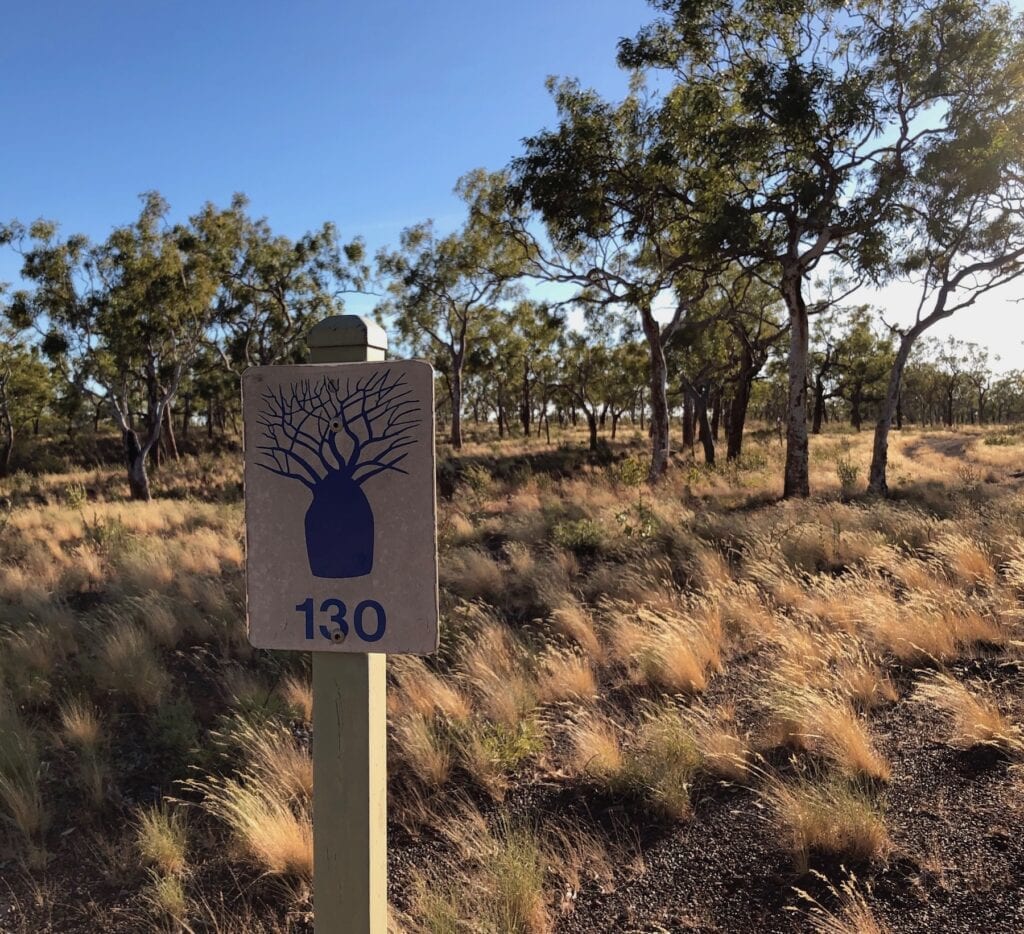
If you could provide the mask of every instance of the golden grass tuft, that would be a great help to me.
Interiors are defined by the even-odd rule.
[[[537,686],[538,698],[543,703],[553,703],[566,700],[584,701],[594,698],[597,693],[597,681],[591,664],[577,652],[560,649],[551,649],[540,659]]]
[[[313,790],[313,766],[310,751],[302,746],[287,728],[273,723],[250,722],[242,717],[236,717],[229,738],[243,751],[249,772],[273,788],[288,800],[303,803],[311,799]]]
[[[601,714],[593,713],[577,717],[569,726],[567,731],[571,746],[571,761],[576,773],[588,776],[601,784],[610,785],[614,784],[624,769],[625,755],[622,747],[621,730],[612,720]]]
[[[279,687],[279,692],[282,698],[289,707],[299,715],[304,722],[311,723],[313,718],[313,703],[312,686],[309,678],[291,675],[283,679]]]
[[[43,799],[40,786],[41,766],[38,743],[34,733],[6,698],[0,695],[0,809],[24,838],[28,846],[30,863],[38,865],[45,861],[45,852],[42,847],[43,836],[50,823],[50,814]]]
[[[187,786],[202,794],[202,807],[227,825],[245,857],[264,871],[308,881],[312,879],[313,861],[312,816],[309,803],[292,801],[291,789],[270,778],[244,772],[237,778],[212,778],[190,781]]]
[[[725,706],[710,710],[698,705],[685,711],[683,715],[688,723],[701,758],[701,771],[714,778],[737,783],[745,781],[748,777],[752,752],[747,737],[741,733],[735,719],[735,710]]]
[[[456,721],[466,721],[472,712],[470,703],[466,696],[443,676],[430,669],[423,659],[413,656],[396,657],[389,666],[396,686],[389,694],[389,710],[394,714],[409,710],[425,717],[440,713]]]
[[[794,890],[808,906],[807,919],[814,934],[890,934],[891,928],[876,918],[854,874],[849,874],[845,880],[837,886],[820,873],[812,870],[812,874],[826,886],[835,904],[835,910],[828,910],[820,901],[800,888]]]
[[[836,780],[817,781],[806,777],[787,782],[769,775],[759,793],[768,806],[779,830],[785,839],[798,871],[806,872],[813,854],[860,864],[885,859],[892,846],[883,816],[868,793],[861,789]]]
[[[794,683],[783,676],[774,679],[766,701],[771,715],[775,743],[818,753],[831,761],[848,776],[887,781],[891,775],[891,767],[874,747],[864,724],[848,701],[835,692]]]
[[[449,780],[453,766],[453,754],[451,740],[438,729],[432,717],[416,712],[405,715],[395,723],[392,733],[394,755],[405,767],[410,775],[429,788],[441,787]]]
[[[183,812],[179,810],[171,810],[164,804],[140,809],[136,817],[135,827],[136,841],[140,855],[146,864],[154,868],[163,876],[180,874],[186,869],[187,830]]]
[[[706,688],[710,672],[721,670],[721,654],[724,638],[721,619],[716,610],[705,604],[684,610],[665,601],[653,600],[645,604],[614,600],[602,601],[602,612],[606,616],[613,657],[624,667],[635,682],[646,683],[670,693],[699,693]]]
[[[603,661],[605,655],[603,647],[595,631],[594,622],[590,613],[584,605],[567,598],[557,605],[551,612],[551,623],[555,631],[573,641],[592,659],[597,662]]]
[[[994,699],[981,689],[973,690],[947,673],[934,673],[925,677],[918,685],[915,694],[916,700],[932,706],[944,715],[950,726],[950,743],[956,747],[964,749],[986,746],[1014,756],[1024,755],[1024,736],[1019,725],[1012,723],[1000,710]]]
[[[111,623],[109,630],[101,641],[96,661],[94,677],[101,688],[123,695],[141,709],[159,704],[170,687],[170,677],[163,666],[147,633],[129,621],[120,620]]]

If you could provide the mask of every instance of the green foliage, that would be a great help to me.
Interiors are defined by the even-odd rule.
[[[480,727],[480,742],[488,758],[502,770],[510,771],[516,768],[524,761],[542,752],[544,747],[544,734],[535,721],[527,717],[511,728],[500,723],[486,723]]]
[[[601,552],[606,547],[606,533],[600,524],[590,519],[565,520],[556,523],[552,531],[552,540],[559,546],[570,550],[581,556],[592,556]]]
[[[95,513],[90,521],[83,513],[83,536],[85,540],[103,554],[110,555],[121,551],[128,546],[132,539],[132,533],[117,516],[100,516]]]
[[[470,464],[460,472],[460,479],[472,492],[478,495],[485,495],[493,488],[493,479],[489,470],[484,465]]]
[[[847,457],[838,457],[836,461],[836,473],[843,493],[846,495],[850,494],[855,488],[859,478],[860,470],[859,466]]]
[[[81,512],[88,499],[87,492],[84,486],[80,483],[71,483],[65,487],[64,494],[64,501],[68,508]]]
[[[192,753],[199,748],[199,729],[194,706],[186,695],[180,694],[159,704],[152,713],[148,722],[149,735],[152,746],[171,766],[179,776],[185,771]]]

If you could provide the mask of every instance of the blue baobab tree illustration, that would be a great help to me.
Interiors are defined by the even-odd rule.
[[[366,575],[372,570],[374,550],[374,512],[362,487],[383,472],[408,473],[401,465],[415,439],[412,432],[421,422],[421,408],[403,374],[384,369],[358,379],[323,377],[265,390],[258,418],[262,431],[259,467],[306,485],[313,497],[305,516],[305,537],[310,568],[313,576],[325,578],[350,578]]]

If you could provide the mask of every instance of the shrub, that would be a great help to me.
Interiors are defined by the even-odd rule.
[[[593,556],[599,553],[604,549],[606,542],[606,535],[600,524],[590,519],[580,519],[575,521],[571,520],[557,522],[552,531],[552,539],[556,545],[569,550],[580,556]]]
[[[852,493],[856,487],[860,471],[860,467],[854,464],[850,458],[839,456],[836,460],[836,472],[843,494],[848,495]]]

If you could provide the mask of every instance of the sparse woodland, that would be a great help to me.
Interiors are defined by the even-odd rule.
[[[0,292],[0,923],[3,931],[305,932],[313,926],[309,658],[252,649],[245,640],[239,375],[248,365],[303,362],[307,330],[355,293],[372,294],[396,355],[425,356],[436,367],[442,636],[437,656],[389,658],[390,906],[396,932],[770,931],[871,932],[1024,930],[1024,656],[1024,377],[971,337],[972,306],[1024,276],[1024,23],[1001,2],[700,3],[654,0],[651,24],[616,50],[634,79],[624,100],[610,101],[570,79],[551,79],[556,123],[528,138],[502,171],[472,170],[457,182],[465,219],[451,232],[424,221],[375,254],[330,223],[294,240],[251,215],[244,195],[179,220],[158,192],[146,193],[137,218],[96,241],[44,220],[0,223],[0,247],[19,255],[22,279]],[[910,282],[918,290],[915,308],[887,309],[864,301],[864,287]],[[963,338],[935,336],[947,320]]]

